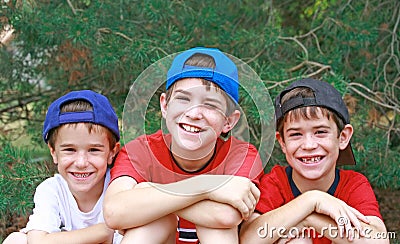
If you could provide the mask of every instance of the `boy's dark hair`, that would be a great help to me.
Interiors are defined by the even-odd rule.
[[[334,112],[327,108],[318,106],[306,106],[304,107],[298,107],[291,110],[284,114],[284,116],[277,121],[277,131],[282,135],[282,139],[284,134],[283,127],[284,122],[288,120],[292,121],[301,118],[307,119],[311,119],[318,118],[319,111],[323,116],[326,116],[329,120],[331,117],[337,126],[338,132],[337,136],[339,137],[340,133],[345,125],[344,121]],[[286,106],[284,104],[292,98],[300,96],[304,98],[315,98],[314,92],[310,88],[306,87],[298,87],[288,92],[281,98],[281,102],[282,106]]]
[[[93,111],[92,105],[88,102],[84,100],[74,100],[76,101],[69,102],[61,105],[60,112],[63,113],[74,112]],[[114,148],[118,140],[113,132],[107,128],[103,126],[89,122],[78,122],[80,123],[84,123],[87,128],[89,132],[95,131],[100,132],[104,131],[106,133],[109,143],[110,149]],[[59,128],[63,126],[75,126],[78,124],[76,123],[69,123],[63,124],[50,130],[48,134],[48,142],[51,147],[55,149],[55,141],[57,137]]]

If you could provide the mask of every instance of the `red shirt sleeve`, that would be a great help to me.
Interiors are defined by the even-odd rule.
[[[270,173],[266,174],[261,177],[260,187],[259,187],[261,194],[260,199],[256,207],[256,211],[263,214],[281,206],[294,199],[285,171],[285,166],[276,165],[271,169]]]
[[[259,186],[261,177],[264,174],[263,169],[262,162],[259,154],[257,150],[253,145],[249,144],[249,146],[244,163],[243,164],[235,175],[237,176],[241,176],[249,178],[252,182],[258,186]]]
[[[110,182],[119,177],[124,176],[128,176],[134,178],[138,183],[146,181],[143,176],[144,174],[143,170],[138,168],[133,162],[138,161],[136,154],[137,150],[139,150],[144,146],[137,140],[133,140],[125,145],[120,151],[117,156],[115,160],[114,165],[111,169],[110,174],[111,174],[111,178]],[[145,155],[144,152],[141,156]],[[144,147],[143,150],[147,150]]]
[[[350,170],[340,170],[340,181],[337,189],[334,196],[342,200],[352,207],[356,209],[366,216],[376,216],[382,219],[382,217],[379,210],[379,206],[377,201],[373,190],[368,180],[365,176],[360,173]]]

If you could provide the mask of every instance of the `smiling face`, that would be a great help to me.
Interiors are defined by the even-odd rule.
[[[349,142],[353,131],[351,125],[347,124],[341,132],[338,132],[338,128],[334,120],[323,114],[321,108],[318,108],[316,116],[308,118],[302,117],[290,117],[291,110],[288,113],[288,118],[283,121],[282,135],[279,131],[276,134],[277,139],[281,146],[282,150],[285,154],[287,162],[293,167],[293,178],[296,184],[300,188],[306,188],[310,181],[313,188],[323,188],[323,190],[331,185],[334,179],[336,162],[339,154],[339,150],[345,149]],[[310,106],[306,108],[310,111]]]
[[[160,103],[163,117],[166,119],[166,124],[169,131],[172,136],[172,151],[174,155],[186,160],[201,160],[210,157],[213,153],[216,141],[221,133],[225,133],[232,129],[237,122],[240,116],[240,112],[236,110],[228,116],[225,114],[227,109],[227,102],[222,90],[215,85],[207,86],[203,84],[202,79],[194,78],[188,78],[177,81],[173,88],[171,96],[167,102],[166,94],[162,94],[160,98]]]
[[[114,156],[120,147],[118,142],[114,148],[110,148],[110,143],[107,134],[107,129],[98,125],[93,125],[89,131],[88,124],[80,123],[63,125],[57,128],[57,133],[54,142],[54,147],[49,145],[50,152],[54,162],[57,166],[59,174],[65,179],[68,184],[70,190],[79,203],[79,197],[93,197],[97,199],[101,194],[103,190],[105,174],[107,169],[107,165],[111,164]]]

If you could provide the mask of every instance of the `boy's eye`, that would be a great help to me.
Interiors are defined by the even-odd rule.
[[[214,104],[210,103],[205,103],[204,105],[207,107],[215,109],[218,109],[218,106]]]
[[[301,136],[301,133],[297,132],[293,132],[295,133],[291,133],[290,132],[289,137],[291,137]]]
[[[315,134],[324,134],[328,132],[323,130],[319,130],[315,132],[317,133]]]
[[[99,152],[102,151],[98,148],[91,148],[90,147],[89,152]]]
[[[73,152],[76,150],[73,148],[63,148],[62,151],[67,152]]]
[[[184,96],[176,96],[175,99],[178,100],[185,101],[189,101],[189,98]]]

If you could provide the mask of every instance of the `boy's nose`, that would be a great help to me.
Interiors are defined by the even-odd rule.
[[[75,165],[79,168],[86,168],[88,164],[88,158],[86,153],[80,153],[75,161]]]
[[[302,144],[302,149],[308,150],[313,149],[315,149],[318,145],[318,144],[313,136],[306,136],[303,141]]]
[[[200,105],[196,105],[189,108],[185,111],[185,116],[186,116],[192,119],[201,119],[203,118],[204,108],[204,107]]]

